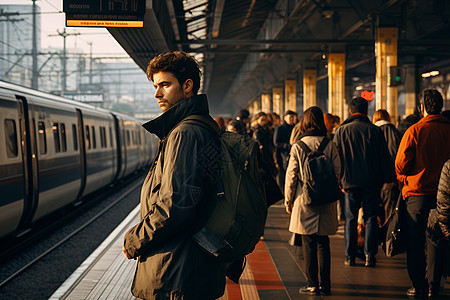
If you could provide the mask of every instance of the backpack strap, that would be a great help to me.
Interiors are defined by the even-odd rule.
[[[300,147],[305,153],[307,155],[311,152],[310,148],[302,141],[300,140],[297,142]]]
[[[216,135],[220,135],[221,131],[216,123],[207,118],[203,116],[197,115],[190,115],[182,120],[179,124],[181,123],[197,125],[206,129],[216,134]]]
[[[329,142],[330,140],[329,138],[325,137],[321,142],[317,151],[322,153]]]

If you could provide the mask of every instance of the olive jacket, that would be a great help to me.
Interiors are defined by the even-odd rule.
[[[306,205],[302,190],[303,184],[302,176],[303,163],[307,157],[297,142],[291,147],[290,157],[286,173],[285,188],[285,206],[293,204],[293,207],[289,227],[289,231],[297,234],[310,235],[314,234],[321,235],[331,235],[336,233],[338,227],[337,212],[337,202],[316,207],[311,207]],[[339,180],[340,176],[340,160],[338,151],[334,143],[330,141],[325,148],[323,152],[332,162],[334,166],[336,175]],[[305,136],[300,139],[312,150],[316,150],[325,136]]]
[[[441,173],[438,187],[437,198],[437,207],[436,207],[438,215],[438,219],[439,225],[444,236],[450,241],[450,158],[444,165]]]
[[[182,100],[159,117],[142,125],[146,130],[157,135],[161,140],[158,153],[142,186],[141,197],[140,222],[127,232],[124,239],[124,247],[128,255],[138,260],[137,267],[132,286],[132,295],[144,299],[215,299],[223,295],[225,286],[225,265],[206,253],[192,240],[191,235],[206,217],[209,203],[215,190],[215,182],[218,171],[219,154],[215,155],[220,141],[208,130],[199,126],[180,122],[186,117],[192,115],[200,115],[210,118],[206,95],[198,95]]]

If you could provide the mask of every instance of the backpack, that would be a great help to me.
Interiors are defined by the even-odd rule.
[[[217,186],[217,192],[213,205],[212,211],[203,227],[192,235],[193,240],[203,249],[218,259],[224,262],[233,262],[242,258],[253,251],[263,233],[267,214],[267,208],[264,189],[264,184],[260,176],[260,172],[258,168],[257,153],[259,151],[257,143],[247,136],[225,131],[221,131],[213,121],[201,116],[193,115],[185,118],[182,122],[203,127],[215,133],[220,140],[222,156],[220,162],[220,173]]]
[[[325,148],[330,140],[328,138],[324,138],[316,151],[311,151],[307,145],[303,141],[298,141],[298,144],[305,153],[305,159],[302,165],[303,192],[306,205],[313,207],[329,204],[335,202],[341,197],[341,193],[336,175],[335,174],[333,162],[322,152]]]

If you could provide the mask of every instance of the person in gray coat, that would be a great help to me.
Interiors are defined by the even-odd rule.
[[[292,145],[290,153],[290,158],[286,172],[285,189],[285,204],[287,212],[291,214],[289,231],[302,235],[303,253],[305,263],[305,267],[308,285],[299,290],[300,293],[316,295],[321,292],[326,295],[330,295],[331,289],[330,271],[331,267],[330,241],[328,236],[336,233],[338,227],[337,212],[337,202],[315,207],[307,206],[305,197],[302,190],[303,182],[303,164],[307,156],[298,143]],[[327,134],[322,111],[319,107],[313,106],[305,111],[299,123],[299,130],[301,134],[298,139],[305,143],[312,151],[319,149],[320,144]],[[340,160],[338,151],[334,143],[330,141],[322,152],[332,161],[337,179],[340,179]]]
[[[211,202],[215,194],[215,183],[220,155],[214,155],[214,149],[220,149],[220,142],[209,129],[182,122],[187,116],[200,115],[213,120],[209,115],[207,99],[205,95],[197,95],[200,81],[200,72],[196,61],[181,50],[159,55],[150,61],[147,71],[147,76],[154,84],[156,91],[155,95],[163,114],[157,118],[148,122],[143,125],[146,130],[157,135],[161,140],[158,153],[143,184],[141,192],[141,202],[140,221],[127,232],[124,239],[123,250],[127,258],[138,259],[137,267],[132,286],[132,295],[142,299],[177,299],[190,300],[219,298],[224,293],[225,283],[225,265],[201,249],[190,236],[203,226],[202,220],[206,221]]]

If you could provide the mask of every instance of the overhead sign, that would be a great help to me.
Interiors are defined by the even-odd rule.
[[[88,103],[103,103],[104,101],[104,94],[102,93],[64,93],[64,97],[72,99],[76,101]]]
[[[66,14],[66,27],[72,27],[143,27],[143,21],[146,8],[146,0],[63,0],[63,10]]]
[[[374,99],[374,91],[370,91],[364,90],[361,92],[361,97],[366,100],[369,101],[375,100]]]

